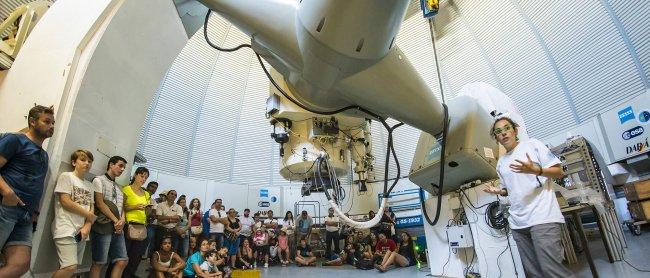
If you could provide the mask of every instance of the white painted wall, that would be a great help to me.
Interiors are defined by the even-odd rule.
[[[60,101],[64,91],[64,87],[70,74],[72,63],[76,64],[75,55],[77,48],[83,49],[94,33],[98,31],[99,19],[107,16],[103,15],[110,3],[119,1],[104,0],[90,1],[79,1],[69,0],[56,3],[41,19],[43,23],[36,25],[4,80],[0,85],[0,110],[3,114],[0,124],[0,131],[17,131],[26,126],[25,116],[34,103],[46,105],[54,105],[57,111],[61,108]],[[70,24],[73,19],[75,24]]]
[[[39,276],[49,276],[58,266],[57,256],[51,238],[51,231],[53,190],[56,178],[60,172],[69,170],[68,158],[71,152],[80,148],[91,150],[95,155],[95,162],[91,171],[94,175],[103,173],[109,156],[120,155],[131,161],[136,151],[138,135],[146,114],[146,108],[165,73],[187,40],[184,30],[172,1],[76,0],[61,0],[56,2],[36,27],[0,87],[0,108],[3,112],[0,131],[16,131],[26,126],[24,117],[33,104],[55,105],[57,123],[55,133],[46,148],[50,156],[50,166],[37,231],[34,235],[32,258],[32,274]],[[103,156],[98,150],[100,138],[104,141]],[[90,252],[86,252],[84,265],[89,266]]]

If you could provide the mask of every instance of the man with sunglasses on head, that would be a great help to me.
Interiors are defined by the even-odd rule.
[[[158,204],[156,208],[156,219],[158,226],[157,225],[155,245],[159,247],[163,237],[170,236],[172,240],[172,250],[176,250],[178,244],[179,236],[175,229],[183,216],[183,209],[179,205],[175,203],[178,193],[174,190],[169,190],[165,197],[165,201]]]
[[[518,140],[518,125],[511,118],[504,117],[496,119],[491,130],[492,136],[505,148],[506,153],[500,157],[497,163],[497,171],[500,178],[500,187],[489,186],[483,191],[508,197],[510,204],[508,222],[517,245],[527,277],[575,277],[566,266],[562,265],[563,255],[563,248],[561,244],[561,223],[565,223],[553,189],[547,179],[560,178],[564,176],[560,160],[540,141],[532,138],[524,141]]]

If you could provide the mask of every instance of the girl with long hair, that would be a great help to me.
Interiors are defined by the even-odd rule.
[[[295,228],[296,224],[293,215],[291,211],[287,211],[283,220],[283,224],[282,229],[286,232],[290,254],[286,254],[289,256],[287,259],[288,262],[291,263],[291,260],[288,258],[295,257],[295,251],[296,245]]]
[[[189,215],[190,229],[191,235],[195,237],[202,234],[203,232],[202,218],[201,203],[198,198],[193,198],[189,204]]]

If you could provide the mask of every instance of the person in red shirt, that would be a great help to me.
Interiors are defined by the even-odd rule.
[[[378,234],[378,239],[375,250],[375,257],[379,256],[383,257],[388,251],[395,251],[396,249],[396,244],[392,239],[388,239],[385,234],[381,233]]]

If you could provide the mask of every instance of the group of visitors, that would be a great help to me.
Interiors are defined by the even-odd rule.
[[[228,277],[234,269],[251,269],[276,264],[284,266],[294,263],[299,266],[313,266],[317,260],[311,242],[315,224],[312,218],[304,210],[295,220],[290,210],[282,218],[276,219],[272,210],[252,214],[247,207],[241,215],[233,207],[226,211],[222,199],[217,199],[204,211],[198,198],[190,199],[172,190],[166,190],[157,195],[158,183],[154,181],[147,182],[150,173],[146,167],[137,167],[127,185],[119,185],[115,180],[123,174],[128,162],[125,158],[118,156],[110,157],[104,174],[87,179],[94,160],[93,152],[81,149],[70,153],[70,171],[59,173],[54,190],[54,214],[51,232],[58,256],[59,268],[52,277],[71,277],[76,273],[85,249],[92,250],[92,264],[89,277],[100,277],[103,267],[107,266],[106,277],[134,277],[143,259],[149,260],[151,274],[157,277]],[[50,107],[36,106],[29,111],[28,120],[29,127],[20,133],[0,134],[0,243],[4,254],[0,263],[0,277],[19,277],[29,270],[32,237],[42,198],[49,158],[42,146],[44,140],[54,134],[54,110]],[[387,212],[379,225],[363,233],[342,224],[331,208],[324,220],[326,248],[323,265],[366,264],[370,261],[382,272],[392,265],[405,266],[411,265],[415,262],[411,237],[403,232],[399,246],[390,238],[395,236],[394,217]],[[345,248],[340,249],[340,234],[345,237]],[[372,211],[368,217],[375,217]]]

